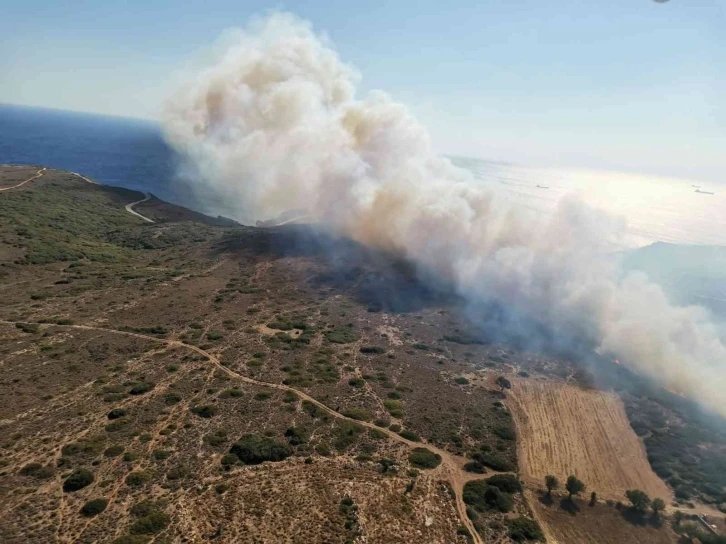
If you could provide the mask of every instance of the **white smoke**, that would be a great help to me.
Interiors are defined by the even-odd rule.
[[[462,294],[473,299],[494,299],[561,332],[586,337],[606,352],[671,388],[698,397],[716,411],[726,415],[726,349],[704,309],[673,307],[659,287],[638,274],[620,278],[603,251],[623,231],[622,221],[593,210],[576,200],[563,200],[551,218],[536,217],[506,205],[476,183],[470,174],[432,152],[428,133],[404,107],[379,91],[359,100],[354,96],[358,73],[341,61],[325,39],[316,35],[309,24],[289,14],[279,13],[254,21],[249,28],[228,34],[213,61],[170,99],[163,121],[169,142],[195,165],[200,174],[198,190],[216,195],[235,207],[237,219],[269,218],[292,208],[306,208],[327,229],[371,246],[397,252],[416,263],[425,272],[454,283]]]

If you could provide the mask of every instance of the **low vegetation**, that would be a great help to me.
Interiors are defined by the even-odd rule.
[[[438,467],[442,460],[440,455],[432,452],[428,448],[419,447],[413,449],[409,455],[409,461],[413,467],[424,469],[432,469]]]
[[[83,516],[90,517],[94,517],[99,514],[103,512],[106,508],[108,504],[107,500],[103,498],[98,498],[87,501],[81,508],[80,512]]]
[[[63,481],[63,490],[67,492],[73,492],[84,488],[91,484],[94,480],[94,476],[89,470],[81,468],[74,471]]]
[[[484,481],[480,480],[475,480],[466,483],[464,487],[463,499],[466,504],[472,507],[478,512],[486,512],[491,510],[502,512],[508,512],[512,510],[514,502],[511,494],[502,491],[497,487],[490,485]]]
[[[234,443],[229,452],[236,456],[240,462],[249,465],[256,465],[267,461],[274,462],[282,461],[291,455],[292,451],[289,445],[281,442],[276,441],[268,437],[252,434],[246,434],[239,441]]]
[[[538,541],[545,541],[544,535],[538,523],[533,519],[519,516],[521,517],[507,519],[506,522],[509,537],[515,542]]]

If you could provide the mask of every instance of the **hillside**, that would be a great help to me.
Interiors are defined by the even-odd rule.
[[[526,402],[527,380],[554,382],[577,372],[572,363],[547,354],[529,353],[478,338],[456,296],[420,284],[408,264],[300,226],[259,229],[208,217],[153,198],[132,208],[154,223],[127,212],[125,205],[144,199],[141,193],[97,185],[68,172],[48,170],[29,181],[40,168],[5,167],[1,170],[0,229],[0,418],[0,526],[5,543],[270,542],[500,542],[537,536],[535,514],[551,534],[570,534],[577,519],[543,511],[520,491],[513,401]],[[621,516],[608,515],[597,523],[624,528],[622,534],[645,535]],[[501,393],[493,380],[500,374],[514,378],[514,394]],[[631,446],[638,443],[620,406],[615,424],[626,427]],[[619,490],[599,470],[597,485]],[[667,541],[671,534],[665,525],[654,530]],[[532,493],[542,484],[524,480]]]

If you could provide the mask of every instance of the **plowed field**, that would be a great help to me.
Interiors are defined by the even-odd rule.
[[[669,503],[672,492],[652,470],[647,460],[643,445],[630,426],[621,400],[613,393],[594,390],[585,390],[570,385],[535,380],[530,378],[514,382],[509,401],[514,413],[520,435],[519,454],[522,477],[532,486],[543,486],[544,475],[553,474],[563,483],[569,474],[576,474],[587,486],[587,494],[595,490],[600,497],[623,500],[626,489],[642,489],[653,498],[660,497]]]

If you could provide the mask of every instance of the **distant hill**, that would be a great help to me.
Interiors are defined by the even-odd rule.
[[[726,246],[709,246],[679,245],[659,242],[623,254],[622,259],[623,266],[626,271],[642,271],[654,281],[662,285],[674,301],[683,304],[697,304],[707,307],[718,317],[726,319]]]

